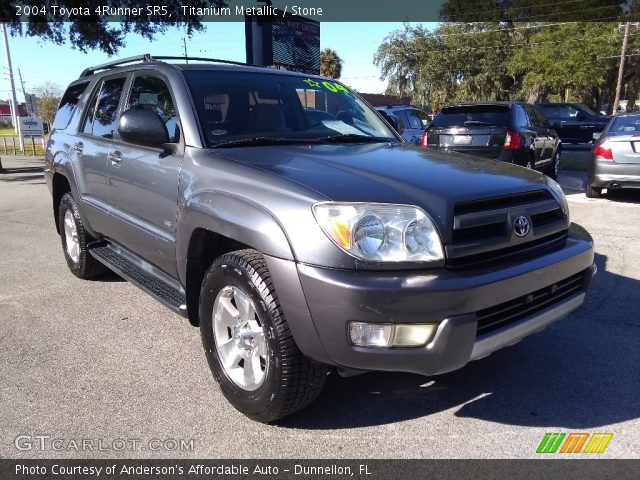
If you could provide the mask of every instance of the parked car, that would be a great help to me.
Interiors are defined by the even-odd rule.
[[[88,68],[67,88],[54,122],[45,157],[45,178],[52,195],[52,211],[68,268],[79,278],[89,279],[111,269],[199,327],[206,359],[223,395],[240,411],[256,421],[271,422],[302,408],[318,397],[330,368],[345,375],[370,371],[396,371],[431,375],[454,370],[512,344],[569,314],[584,302],[595,270],[592,238],[583,228],[570,223],[567,202],[559,184],[544,175],[508,164],[407,146],[374,109],[341,83],[324,77],[217,61],[181,63],[184,58],[143,55]],[[328,112],[332,117],[308,119],[304,106]]]
[[[552,128],[556,130],[560,138],[565,144],[572,143],[590,143],[594,133],[602,132],[609,121],[611,117],[599,113],[594,111],[585,105],[572,103],[540,103],[536,105],[548,119],[551,124]]]
[[[588,167],[588,177],[586,185],[586,196],[592,198],[601,197],[603,188],[610,190],[622,188],[640,188],[640,114],[623,114],[612,118],[598,139],[592,151],[591,160]]]
[[[543,114],[532,105],[513,101],[503,102],[464,103],[446,106],[437,114],[429,127],[424,133],[420,145],[427,148],[455,151],[486,157],[538,170],[555,179],[558,176],[562,146],[557,134],[550,126]]]
[[[431,120],[430,116],[422,110],[415,107],[403,105],[375,107],[392,125],[407,143],[418,144],[425,130],[428,126]]]

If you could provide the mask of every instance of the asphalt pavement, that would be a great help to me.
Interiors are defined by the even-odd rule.
[[[640,458],[640,253],[640,192],[619,192],[608,198],[588,200],[582,192],[583,173],[562,171],[560,181],[568,195],[572,220],[585,226],[594,237],[599,272],[586,305],[576,313],[516,345],[452,373],[434,377],[372,373],[346,379],[332,374],[324,391],[314,404],[275,425],[261,425],[245,418],[225,401],[211,376],[203,354],[198,330],[132,285],[113,275],[94,281],[80,281],[68,271],[52,218],[51,200],[38,164],[2,159],[5,167],[20,169],[0,175],[0,439],[0,458],[125,458],[129,457],[214,458],[532,458],[546,432],[613,432],[607,450],[598,457]]]

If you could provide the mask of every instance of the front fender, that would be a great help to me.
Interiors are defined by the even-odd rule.
[[[255,249],[266,255],[287,260],[295,260],[289,240],[280,224],[267,209],[244,198],[223,191],[207,191],[193,194],[184,204],[178,214],[177,224],[176,251],[178,263],[178,275],[184,285],[186,281],[186,262],[190,240],[195,230],[201,228],[224,236],[242,243]]]

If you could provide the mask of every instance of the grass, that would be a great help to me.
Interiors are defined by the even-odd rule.
[[[4,126],[0,127],[0,136],[13,136],[15,135],[15,131],[13,127],[9,127]]]
[[[13,135],[3,137],[0,133],[0,155],[13,155],[40,156],[44,155],[44,148],[40,139],[35,139],[35,153],[34,150],[34,145],[32,142],[31,138],[25,138],[23,143],[25,148],[22,152],[20,149],[19,142],[17,137],[15,137],[15,144],[14,141]]]

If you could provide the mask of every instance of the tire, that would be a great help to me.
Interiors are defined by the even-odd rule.
[[[560,168],[560,161],[561,151],[557,150],[553,158],[550,166],[546,169],[544,173],[555,181],[558,177]]]
[[[587,184],[585,191],[586,196],[589,198],[600,198],[602,195],[602,188],[595,187],[588,185]]]
[[[106,273],[108,269],[89,254],[87,246],[93,239],[85,229],[82,222],[77,205],[73,197],[70,193],[66,193],[61,199],[58,211],[58,217],[61,241],[65,258],[69,268],[74,275],[82,279],[90,279]],[[73,247],[75,242],[75,250]]]
[[[199,310],[201,336],[206,357],[213,375],[225,397],[238,410],[251,419],[265,423],[275,421],[305,407],[317,397],[325,383],[328,369],[307,359],[296,346],[285,319],[267,267],[261,255],[256,250],[240,250],[222,256],[215,260],[205,275],[201,290]]]

